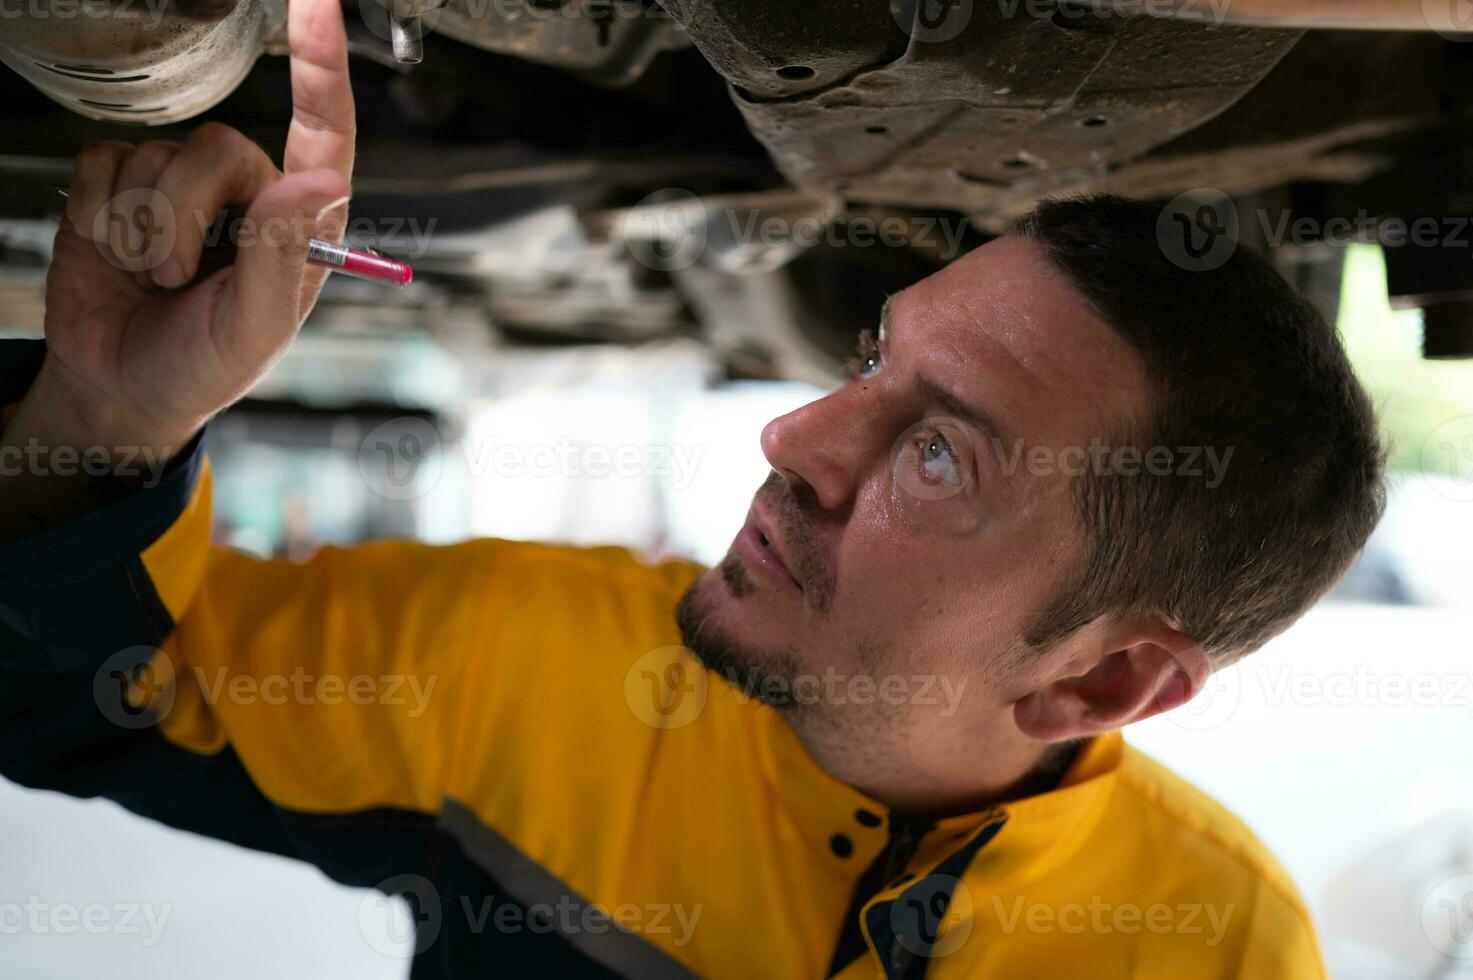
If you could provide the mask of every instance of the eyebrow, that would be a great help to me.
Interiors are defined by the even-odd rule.
[[[932,379],[924,376],[918,376],[914,383],[916,391],[925,400],[936,405],[946,413],[969,423],[989,437],[999,442],[1004,442],[1001,429],[990,414],[960,398]]]
[[[945,413],[966,421],[993,439],[1002,442],[1002,430],[991,415],[980,408],[965,401],[931,378],[919,375],[914,382],[916,390],[921,398],[941,408]],[[881,340],[887,339],[892,316],[892,308],[895,295],[890,295],[884,302],[880,316],[879,336]]]
[[[892,294],[887,296],[883,304],[879,319],[879,329],[878,338],[882,341],[887,339],[891,317],[892,305],[896,294]]]

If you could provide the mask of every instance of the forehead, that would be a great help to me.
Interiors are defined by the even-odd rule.
[[[894,297],[887,310],[886,333],[893,362],[909,361],[963,399],[996,408],[1013,432],[1032,441],[1068,441],[1071,435],[1099,434],[1145,412],[1147,377],[1142,359],[1094,310],[1033,241],[1007,237],[992,241]]]

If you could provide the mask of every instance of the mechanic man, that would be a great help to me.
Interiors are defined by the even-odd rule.
[[[313,304],[324,273],[303,264],[307,236],[343,227],[354,147],[354,114],[337,0],[297,0],[290,13],[294,111],[282,172],[238,132],[206,124],[181,145],[96,143],[81,152],[48,283],[45,349],[8,345],[3,448],[94,462],[92,467],[8,467],[0,481],[0,772],[20,784],[109,799],[171,826],[310,861],[339,881],[406,895],[418,925],[413,977],[541,974],[754,977],[1320,977],[1314,929],[1292,884],[1253,834],[1215,802],[1121,742],[1120,728],[1187,703],[1224,667],[1284,629],[1329,589],[1357,555],[1383,509],[1383,462],[1374,415],[1331,327],[1257,256],[1239,248],[1215,269],[1187,270],[1162,253],[1153,210],[1118,199],[1045,203],[1018,227],[895,297],[842,388],[766,426],[761,442],[772,470],[720,567],[643,564],[626,552],[482,540],[444,548],[397,541],[322,551],[306,563],[258,560],[210,546],[210,480],[199,432],[279,358]],[[107,262],[110,198],[151,187],[173,204],[173,247],[136,275]],[[235,265],[193,282],[202,240],[194,220],[233,202],[263,231],[243,240]],[[129,454],[169,460],[158,481],[131,476],[117,461]]]

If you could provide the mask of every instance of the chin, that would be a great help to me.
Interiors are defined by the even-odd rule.
[[[783,627],[780,611],[759,587],[746,588],[740,578],[734,579],[729,555],[722,565],[710,570],[690,586],[677,607],[677,619],[683,642],[704,665],[742,687],[774,674],[783,676],[794,670],[794,629]]]
[[[749,642],[756,638],[746,635],[761,618],[753,614],[760,605],[759,597],[747,591],[738,592],[733,589],[729,572],[725,570],[730,557],[722,564],[710,569],[692,584],[682,598],[678,614],[683,633],[689,641],[693,632],[698,636],[720,637],[723,644]],[[692,643],[687,642],[687,647],[697,648]]]

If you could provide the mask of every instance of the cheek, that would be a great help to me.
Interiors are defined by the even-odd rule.
[[[890,488],[889,506],[896,528],[911,538],[928,545],[936,552],[945,551],[950,543],[973,541],[986,529],[987,516],[975,501],[952,498],[926,498],[898,482]]]
[[[904,534],[941,544],[952,538],[971,538],[983,530],[993,512],[986,488],[978,485],[977,466],[985,451],[967,431],[943,419],[926,419],[905,431],[893,444],[883,470],[875,478],[875,501]]]
[[[921,568],[943,564],[960,549],[976,548],[979,536],[990,528],[993,518],[975,487],[966,487],[963,493],[947,486],[926,485],[909,471],[904,461],[874,476],[859,493],[844,538],[872,564],[900,564],[907,568]]]
[[[988,534],[948,535],[914,529],[905,516],[887,510],[867,516],[855,515],[846,534],[841,577],[834,604],[835,626],[856,636],[872,638],[885,647],[923,657],[965,656],[1014,643],[1025,627],[1024,618],[1035,595],[1057,576],[1037,535],[1019,531],[1004,535],[1000,527]]]
[[[931,643],[960,628],[954,624],[966,619],[977,598],[975,593],[959,600],[958,590],[975,591],[975,585],[958,573],[970,560],[955,544],[945,546],[928,536],[919,536],[892,521],[868,525],[862,535],[852,522],[841,561],[842,570],[833,608],[836,626],[873,639],[887,647],[918,646]]]

